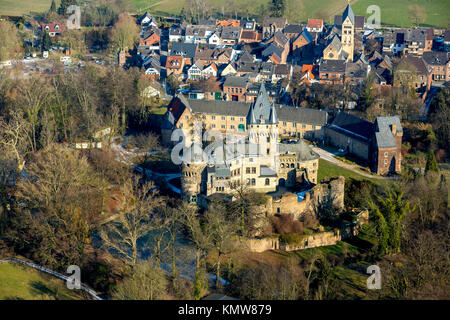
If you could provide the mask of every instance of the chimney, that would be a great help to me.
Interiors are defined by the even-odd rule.
[[[395,137],[396,134],[396,124],[392,124],[392,132]]]

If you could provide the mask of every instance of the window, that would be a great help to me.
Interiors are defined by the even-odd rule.
[[[265,184],[266,186],[270,185],[270,181],[269,178],[266,178],[265,180]]]
[[[204,115],[203,114],[202,119],[206,119],[206,116]]]
[[[226,118],[227,117],[223,116],[222,115],[221,120],[226,120]]]
[[[216,128],[216,125],[214,124],[211,125],[212,128]]]
[[[236,119],[233,117],[231,117],[231,121],[234,121]]]
[[[210,117],[213,119],[211,120],[215,120],[216,117],[214,116]]]
[[[388,163],[388,160],[386,158],[384,161],[385,167]]]
[[[235,129],[235,126],[233,125],[230,126],[231,129]]]
[[[305,129],[306,127],[305,123],[304,125],[303,123],[302,128]]]
[[[256,179],[254,178],[252,179],[251,180],[251,185],[254,186],[256,185]]]
[[[384,152],[384,157],[388,157],[388,152]]]
[[[221,125],[221,128],[224,129],[225,129],[225,125]]]
[[[287,125],[286,122],[283,122],[283,126],[286,126]]]
[[[249,174],[250,174],[250,167],[246,167],[246,173]]]
[[[256,167],[252,167],[252,174],[256,174]]]
[[[243,122],[244,120],[244,118],[240,118],[240,121]]]

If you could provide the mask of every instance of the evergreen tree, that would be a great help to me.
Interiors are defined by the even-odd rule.
[[[439,168],[437,164],[435,156],[433,150],[430,150],[427,157],[427,160],[425,168],[425,172],[427,173],[431,171],[434,172],[439,173]]]
[[[50,48],[52,43],[49,34],[46,32],[44,32],[42,40],[42,51],[48,51]]]
[[[77,0],[61,0],[60,7],[58,9],[58,14],[63,15],[65,15],[68,7],[71,5],[77,5]]]
[[[284,0],[272,0],[271,5],[272,16],[277,17],[281,17],[284,15],[285,11],[285,4]]]
[[[54,0],[52,0],[51,6],[50,8],[50,12],[56,12],[57,8],[56,10],[56,4]]]

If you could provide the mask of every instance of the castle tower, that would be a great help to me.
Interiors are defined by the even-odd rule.
[[[249,134],[249,142],[251,145],[258,146],[261,154],[266,155],[270,159],[274,159],[277,153],[276,147],[278,142],[278,118],[274,104],[269,99],[264,83],[262,83],[259,90],[258,95],[254,103],[250,108],[247,118],[247,127]]]
[[[207,163],[203,159],[202,149],[200,145],[193,143],[186,151],[183,155],[183,159],[181,173],[181,195],[183,200],[193,203],[199,203],[199,195],[203,192],[204,186],[203,177]]]
[[[351,8],[350,4],[348,4],[342,16],[342,31],[341,35],[342,43],[342,48],[348,55],[347,61],[352,62],[354,57],[354,33],[355,17],[352,9]]]

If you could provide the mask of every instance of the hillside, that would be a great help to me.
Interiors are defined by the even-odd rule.
[[[444,28],[448,26],[450,19],[450,1],[446,0],[378,0],[377,4],[381,9],[381,22],[384,24],[403,27],[410,27],[419,24],[423,26],[431,26]],[[347,4],[347,0],[317,0],[313,1],[303,0],[286,0],[286,16],[290,22],[306,21],[310,17],[322,18],[329,22],[333,21],[334,15],[341,13]],[[261,11],[261,6],[268,8],[270,0],[205,0],[212,8],[229,16],[234,15],[235,11],[244,17],[247,13],[251,16],[257,16]],[[142,13],[148,10],[153,13],[167,15],[179,14],[182,8],[186,8],[185,0],[126,0],[129,4],[129,8],[137,13]],[[20,6],[13,0],[1,0],[0,5],[0,11],[2,15],[19,15],[31,12],[42,12],[48,10],[52,0],[22,0]],[[355,14],[368,16],[366,8],[374,3],[370,0],[352,0],[351,4]],[[89,2],[94,0],[85,0]]]
[[[69,290],[63,281],[47,274],[34,269],[30,267],[8,262],[9,263],[0,263],[0,300],[79,300],[86,299],[83,294],[78,291]]]

